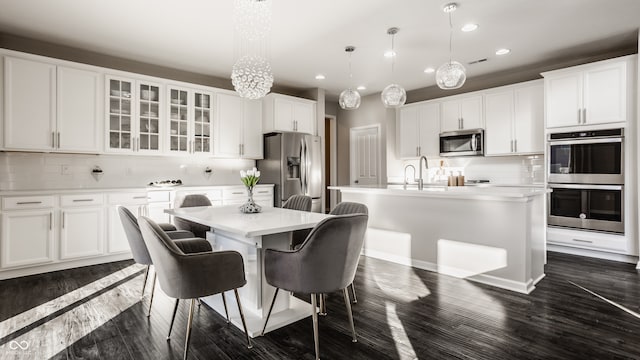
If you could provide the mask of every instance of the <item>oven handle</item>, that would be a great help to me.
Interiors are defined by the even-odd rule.
[[[623,143],[623,137],[616,137],[614,138],[595,138],[580,140],[549,140],[549,146],[558,145],[574,145],[585,144],[608,143]]]
[[[623,190],[623,185],[593,185],[571,184],[557,184],[548,184],[551,189],[555,188],[572,189],[584,189],[605,190]]]

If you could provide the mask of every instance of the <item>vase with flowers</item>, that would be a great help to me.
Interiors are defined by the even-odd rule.
[[[258,213],[262,210],[261,206],[255,203],[253,199],[253,189],[259,181],[260,176],[260,172],[254,167],[253,169],[245,171],[244,170],[240,171],[241,180],[247,189],[248,197],[247,201],[239,207],[240,211],[244,213]]]

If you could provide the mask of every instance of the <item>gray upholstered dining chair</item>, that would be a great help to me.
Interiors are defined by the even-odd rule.
[[[312,199],[310,196],[302,195],[292,195],[282,204],[282,208],[303,211],[310,212],[312,207]],[[307,236],[310,230],[308,228],[303,230],[297,230],[292,232],[292,235],[290,247],[292,249],[297,245],[301,244]]]
[[[139,221],[142,234],[157,272],[161,289],[169,296],[178,299],[191,299],[190,304],[185,343],[184,360],[187,357],[191,331],[195,301],[198,298],[222,293],[223,298],[226,291],[233,290],[235,295],[245,333],[248,348],[252,348],[237,288],[238,289],[246,284],[243,259],[240,253],[233,251],[203,252],[191,254],[184,253],[166,234],[154,221],[146,217],[141,217]]]
[[[147,282],[150,266],[153,265],[150,255],[142,237],[138,222],[135,216],[125,206],[118,206],[117,209],[135,262],[147,266],[146,268],[141,295],[143,296]],[[158,225],[185,253],[193,253],[207,251],[211,251],[212,248],[209,242],[203,239],[194,238],[194,234],[188,231],[178,230],[171,224],[162,223]],[[149,307],[147,315],[150,317],[153,300],[157,273],[154,271],[154,276],[152,281]],[[166,230],[171,228],[173,231]],[[176,309],[178,304],[176,302]]]
[[[203,206],[211,206],[212,204],[205,194],[190,194],[183,196],[179,196],[175,199],[174,208],[194,207]],[[177,229],[191,231],[196,236],[202,238],[206,238],[206,234],[210,229],[210,227],[194,222],[176,217],[175,216],[174,221]]]
[[[264,262],[266,282],[276,288],[262,331],[263,336],[279,290],[280,289],[301,293],[311,294],[311,301],[316,359],[319,359],[319,347],[317,301],[316,295],[335,291],[342,290],[352,333],[352,341],[357,342],[356,335],[347,287],[354,279],[367,225],[368,215],[364,214],[353,214],[336,216],[324,219],[314,227],[307,238],[299,248],[294,250],[286,250],[266,249]]]

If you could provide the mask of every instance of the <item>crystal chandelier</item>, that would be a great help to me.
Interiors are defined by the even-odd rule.
[[[401,106],[405,104],[406,100],[406,92],[404,88],[397,84],[393,83],[384,88],[381,94],[381,98],[384,106],[387,108],[396,108]],[[395,61],[395,57],[396,55],[394,47],[394,39],[399,29],[395,27],[387,29],[387,34],[391,35],[392,40],[391,41],[392,45],[390,55],[392,59],[392,76],[393,76]]]
[[[349,55],[349,72],[350,86],[347,90],[342,91],[339,97],[339,104],[342,109],[347,110],[353,110],[357,109],[360,105],[361,101],[361,97],[358,91],[351,88],[352,77],[351,62],[351,56],[356,47],[353,46],[346,46],[345,50]]]
[[[274,79],[270,65],[267,59],[267,37],[271,29],[271,0],[235,0],[235,26],[237,37],[236,43],[239,48],[237,59],[232,69],[231,78],[234,88],[241,97],[251,99],[258,99],[263,97],[270,91]]]
[[[449,47],[449,61],[438,68],[436,74],[436,84],[442,89],[447,90],[460,88],[466,82],[466,71],[463,65],[456,61],[451,61],[452,47],[452,34],[453,30],[451,17],[451,13],[457,9],[457,3],[450,3],[443,6],[443,11],[449,15],[449,26],[450,30]]]

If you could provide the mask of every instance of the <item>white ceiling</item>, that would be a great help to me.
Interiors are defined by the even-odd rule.
[[[347,44],[357,46],[353,56],[353,85],[366,85],[363,95],[379,92],[391,82],[391,62],[382,55],[390,46],[390,38],[385,31],[392,26],[400,27],[394,44],[397,52],[394,80],[409,90],[435,85],[434,75],[422,72],[427,66],[436,68],[448,59],[448,17],[441,9],[447,0],[273,0],[273,27],[270,43],[271,62],[276,85],[300,88],[324,88],[332,98],[349,86],[348,64],[344,49]],[[233,0],[0,0],[0,31],[154,64],[225,78],[229,77],[234,60]],[[454,14],[453,59],[464,63],[488,57],[486,62],[467,66],[469,78],[541,62],[566,54],[568,49],[591,43],[602,45],[602,40],[615,39],[640,28],[640,0],[460,0],[458,10]],[[460,27],[468,21],[479,24],[479,30],[469,33],[460,32]],[[495,50],[502,47],[511,48],[513,53],[500,57],[494,55]],[[327,78],[321,82],[313,78],[319,72]]]

